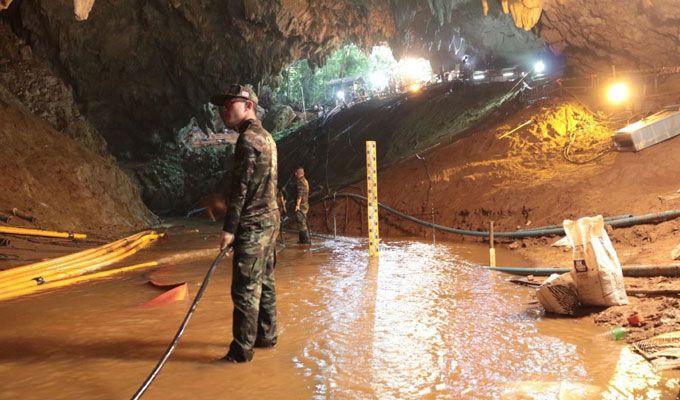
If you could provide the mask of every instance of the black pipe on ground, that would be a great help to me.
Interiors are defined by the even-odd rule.
[[[680,277],[680,264],[673,264],[669,265],[626,265],[622,266],[623,277],[656,277],[660,276],[669,277]],[[525,276],[531,275],[536,276],[548,276],[555,273],[560,274],[569,272],[570,268],[552,267],[537,267],[539,268],[523,267],[497,266],[496,267],[484,266],[483,268],[494,271],[502,272],[514,275]]]
[[[606,224],[615,228],[626,227],[642,224],[655,223],[666,221],[680,217],[680,210],[671,210],[663,212],[646,214],[639,216],[631,216],[625,215],[618,219],[609,219]],[[482,237],[489,237],[489,231],[479,231],[454,228],[432,223],[418,219],[379,202],[378,204],[380,208],[402,218],[423,226],[434,228],[443,232],[467,236]],[[542,227],[531,230],[523,230],[507,232],[494,232],[494,236],[498,237],[513,238],[521,238],[536,237],[556,235],[565,235],[564,227]],[[357,199],[363,201],[367,201],[366,197],[357,194],[349,193],[337,193],[333,195]],[[331,199],[333,196],[327,196],[323,199]]]

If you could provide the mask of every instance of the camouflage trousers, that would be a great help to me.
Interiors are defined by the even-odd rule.
[[[295,212],[295,214],[297,229],[301,232],[306,232],[308,231],[307,220],[307,214],[309,210],[308,205],[306,208],[303,204],[303,206],[301,206],[299,211]]]
[[[234,305],[233,318],[233,339],[229,349],[229,355],[237,361],[250,361],[253,357],[253,347],[270,347],[276,344],[277,339],[276,326],[276,301],[274,272],[276,261],[276,240],[280,227],[280,217],[278,211],[247,219],[239,224],[235,240],[234,249],[231,294]]]

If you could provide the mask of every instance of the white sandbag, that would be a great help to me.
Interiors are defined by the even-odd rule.
[[[575,221],[565,220],[563,224],[571,245],[573,262],[571,270],[571,275],[576,286],[580,302],[585,305],[602,306],[611,306],[628,304],[620,262],[604,227],[604,218],[600,215],[595,217],[585,217]]]
[[[564,237],[551,244],[551,246],[556,247],[570,247],[570,242],[567,236]]]
[[[561,275],[552,274],[539,288],[537,292],[537,299],[546,311],[560,314],[573,315],[578,308],[580,304],[577,291],[574,283],[569,273]]]

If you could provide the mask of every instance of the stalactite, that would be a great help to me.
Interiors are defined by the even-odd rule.
[[[93,6],[95,0],[74,0],[74,12],[77,20],[82,21],[86,20],[89,16],[89,14]]]
[[[543,8],[543,0],[502,0],[502,6],[505,13],[506,6],[512,16],[516,26],[527,31],[534,27],[539,21]]]

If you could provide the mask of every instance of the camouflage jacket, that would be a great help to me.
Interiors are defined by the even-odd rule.
[[[304,211],[308,210],[309,204],[308,206],[309,186],[308,181],[303,177],[299,179],[296,178],[296,201],[300,198],[300,208]]]
[[[235,233],[239,223],[278,210],[276,199],[277,189],[277,153],[276,144],[269,132],[264,129],[258,119],[246,121],[237,128],[240,134],[235,147],[234,161],[229,196],[229,204],[223,230],[230,233]]]

